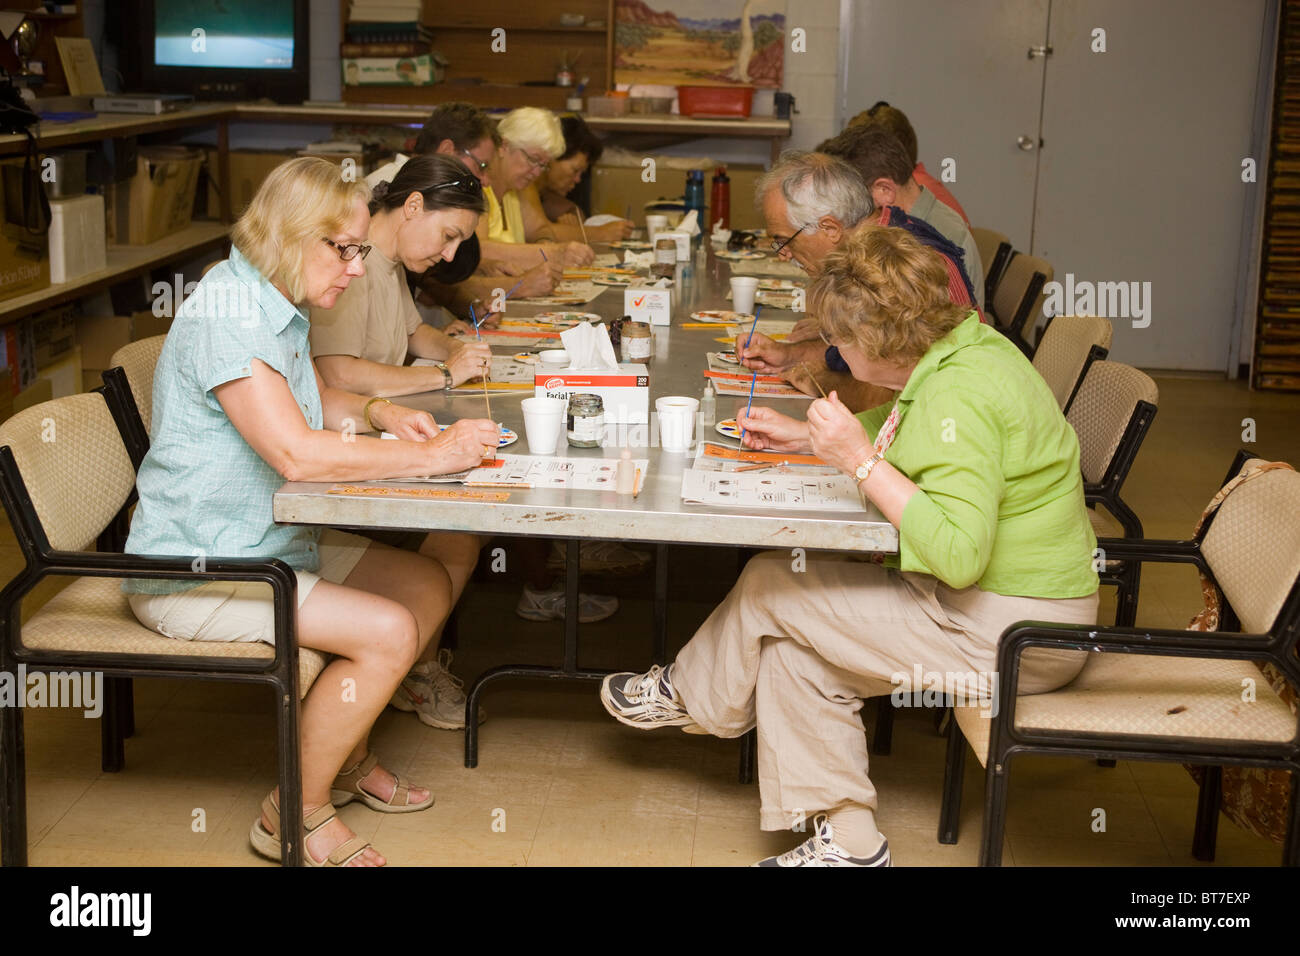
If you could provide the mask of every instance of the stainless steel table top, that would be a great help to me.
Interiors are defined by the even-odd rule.
[[[287,482],[274,496],[273,515],[277,522],[343,527],[467,531],[488,534],[525,534],[654,542],[894,553],[898,547],[897,530],[872,506],[862,513],[726,509],[685,504],[680,497],[681,475],[695,454],[674,454],[647,447],[650,426],[628,426],[633,458],[649,458],[649,470],[638,498],[606,492],[530,489],[508,490],[508,500],[498,503],[378,495],[328,495],[332,483]],[[654,399],[666,395],[701,396],[705,382],[706,352],[728,347],[716,341],[727,329],[680,329],[692,310],[727,308],[729,265],[710,254],[703,269],[680,264],[674,290],[673,326],[654,328],[654,358],[650,365],[650,416],[654,418]],[[486,415],[482,393],[451,396],[438,392],[395,398],[400,404],[426,409],[440,422]],[[528,454],[519,401],[529,393],[491,392],[492,417],[519,433],[519,441],[502,452]],[[610,287],[588,305],[572,308],[616,319],[623,314],[623,289]],[[559,455],[618,458],[622,448],[578,449],[562,441]],[[802,419],[808,402],[789,399],[765,399],[761,402]],[[746,400],[719,395],[717,419],[733,417]],[[353,483],[373,487],[413,487],[459,489],[459,484]],[[507,306],[507,317],[524,318],[545,309],[514,304]],[[737,444],[706,428],[695,436],[733,446]],[[793,313],[772,309],[767,317],[791,317]],[[502,353],[522,350],[501,346],[493,350]]]

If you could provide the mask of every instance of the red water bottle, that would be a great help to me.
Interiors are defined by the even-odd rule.
[[[725,166],[719,166],[715,171],[712,182],[710,209],[710,221],[702,231],[706,234],[710,233],[714,225],[720,220],[724,229],[730,227],[729,209],[730,197],[730,185]]]

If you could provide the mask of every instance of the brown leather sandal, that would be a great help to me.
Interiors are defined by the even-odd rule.
[[[379,758],[372,752],[355,766],[339,773],[332,784],[331,793],[331,803],[338,808],[360,798],[370,809],[386,813],[405,813],[423,810],[433,806],[435,801],[431,792],[426,802],[410,803],[410,784],[399,774],[389,771],[397,783],[390,801],[385,801],[362,788],[361,783],[379,764]]]
[[[324,861],[316,861],[306,847],[306,839],[314,832],[327,824],[337,816],[335,809],[331,804],[325,804],[305,816],[304,823],[304,859],[309,867],[346,867],[372,845],[355,835],[331,851]],[[254,823],[250,832],[250,841],[254,849],[262,855],[277,861],[281,860],[281,832],[279,808],[273,791],[262,801],[262,811],[272,823],[272,832],[267,832],[259,817]]]

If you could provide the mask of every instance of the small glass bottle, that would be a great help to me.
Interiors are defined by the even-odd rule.
[[[648,363],[652,356],[652,333],[649,324],[627,321],[624,327],[621,340],[621,353],[622,361],[626,363]]]
[[[711,381],[706,381],[698,412],[701,427],[709,427],[714,426],[716,421],[716,404],[715,391]]]
[[[601,447],[604,429],[603,401],[600,395],[589,393],[573,393],[570,398],[567,411],[567,423],[566,434],[568,442],[571,446],[585,448]]]

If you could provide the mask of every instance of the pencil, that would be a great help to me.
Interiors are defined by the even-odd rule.
[[[590,245],[589,241],[585,232],[585,225],[580,214],[579,216],[578,221],[582,233],[583,239],[584,244]]]
[[[634,500],[639,496],[641,472],[641,469],[637,468],[634,477],[634,490],[633,494]]]
[[[749,335],[746,340],[745,350],[747,352],[753,337],[761,310],[761,305],[755,306],[755,314],[753,323]],[[752,376],[750,393],[745,412],[745,417],[747,418],[752,407],[752,401],[757,381],[757,372],[755,369]],[[740,447],[744,447],[745,428],[742,428],[740,438]]]

